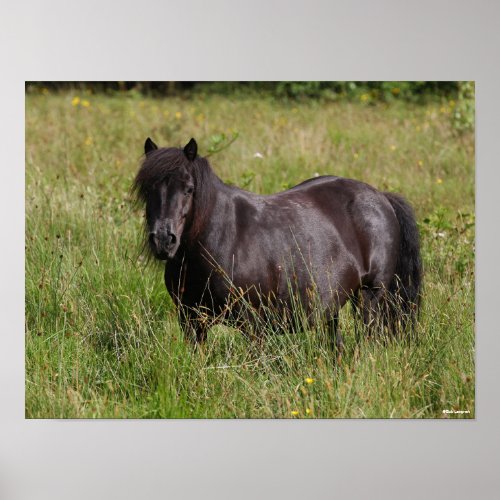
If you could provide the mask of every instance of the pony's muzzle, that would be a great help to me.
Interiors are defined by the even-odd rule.
[[[173,257],[173,251],[176,247],[177,239],[176,235],[169,231],[161,232],[153,231],[149,233],[149,243],[152,250],[156,257],[162,260]]]

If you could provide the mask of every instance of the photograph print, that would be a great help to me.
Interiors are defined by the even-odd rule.
[[[475,418],[474,244],[475,240],[475,82],[393,81],[224,82],[25,82],[26,165],[25,212],[25,416],[29,419],[122,418],[145,419],[341,419],[361,418],[434,419]]]

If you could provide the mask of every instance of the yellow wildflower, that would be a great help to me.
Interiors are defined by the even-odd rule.
[[[291,414],[292,416],[296,416],[300,413],[296,410],[292,410],[294,411],[291,411]]]
[[[354,159],[358,159],[359,156],[358,153],[354,153],[353,155]]]
[[[418,164],[421,168],[423,166],[423,162],[424,161],[420,160],[419,159]]]
[[[90,102],[87,100],[85,99],[81,101],[81,105],[84,107],[88,107],[90,106]]]
[[[314,383],[314,379],[309,377],[307,377],[306,379],[305,377],[305,381],[307,384],[311,384]]]
[[[87,137],[85,140],[85,145],[88,146],[92,145],[93,141],[94,140],[90,137]]]
[[[77,96],[76,96],[72,99],[71,103],[73,106],[77,106],[80,102],[80,98]]]
[[[396,145],[390,145],[390,149],[391,151],[395,151],[396,149]]]
[[[311,413],[311,409],[307,408],[306,407],[306,411],[305,409],[307,415],[310,415]]]
[[[370,96],[368,95],[370,94],[363,94],[360,96],[360,100],[363,102],[367,102],[368,101]]]
[[[443,180],[441,178],[437,178],[436,181],[437,184],[442,184],[443,182]]]
[[[182,113],[178,111],[175,114],[175,118],[178,119],[180,119],[182,117]]]

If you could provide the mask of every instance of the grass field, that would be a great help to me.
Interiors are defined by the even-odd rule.
[[[353,418],[474,418],[474,134],[455,134],[449,118],[455,103],[370,105],[362,102],[276,102],[269,98],[204,96],[158,100],[130,93],[110,96],[80,92],[52,94],[45,91],[26,95],[26,417],[31,418]],[[358,179],[382,189],[403,193],[415,207],[421,232],[424,267],[424,299],[416,343],[355,341],[352,318],[347,307],[340,316],[347,351],[338,366],[313,331],[267,338],[262,345],[254,345],[236,331],[219,325],[211,330],[205,349],[194,351],[182,338],[171,301],[163,284],[163,267],[159,264],[147,265],[141,253],[142,212],[131,203],[129,188],[140,163],[145,138],[151,136],[160,146],[182,145],[195,136],[202,155],[217,148],[237,132],[239,138],[209,159],[217,174],[225,181],[262,194],[276,192],[317,174],[333,174]],[[470,413],[442,413],[461,409]]]

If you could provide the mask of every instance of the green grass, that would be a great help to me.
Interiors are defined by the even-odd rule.
[[[452,105],[448,103],[421,106],[399,103],[373,106],[360,103],[282,103],[254,97],[225,98],[220,96],[157,100],[131,95],[38,94],[26,96],[26,417],[35,418],[131,417],[136,418],[272,418],[391,417],[474,418],[474,138],[472,134],[456,135],[451,124]],[[192,136],[197,139],[201,155],[217,148],[223,137],[240,134],[235,142],[209,159],[221,179],[263,194],[279,191],[314,175],[330,173],[362,180],[381,189],[402,192],[414,205],[421,230],[425,278],[424,302],[416,342],[355,341],[353,320],[347,307],[340,316],[347,351],[338,366],[315,332],[266,337],[262,344],[249,343],[238,331],[220,325],[211,329],[205,349],[195,351],[183,340],[171,301],[163,284],[163,269],[160,264],[146,265],[140,254],[142,213],[132,205],[128,191],[140,161],[145,138],[150,135],[159,145],[182,145]],[[469,414],[443,414],[443,410],[469,410]]]

